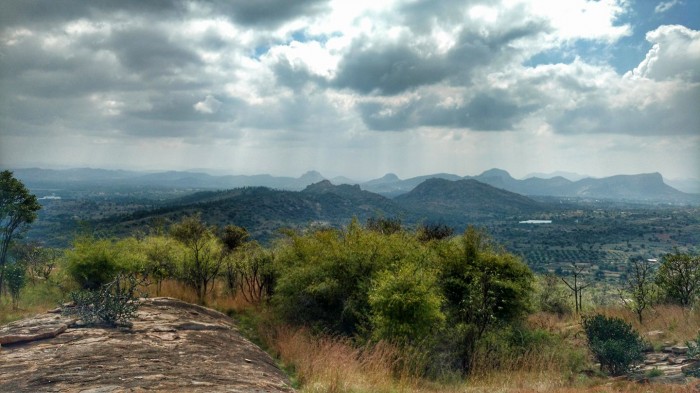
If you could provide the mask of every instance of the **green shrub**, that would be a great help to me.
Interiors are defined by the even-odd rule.
[[[82,289],[89,290],[95,290],[113,280],[120,269],[117,253],[112,242],[108,240],[99,240],[87,237],[75,239],[73,244],[73,248],[66,253],[66,270],[68,274]]]
[[[422,340],[430,333],[438,330],[446,318],[441,310],[442,299],[435,284],[436,279],[434,275],[427,271],[421,271],[407,263],[396,271],[387,270],[378,274],[369,293],[369,302],[371,309],[371,319],[374,338],[378,340],[388,340],[393,342],[408,343]]]
[[[26,283],[26,265],[16,261],[7,264],[5,267],[5,277],[4,279],[6,283],[12,299],[12,306],[15,311],[18,307],[20,294],[22,289]]]
[[[126,275],[118,273],[112,281],[94,290],[82,290],[71,292],[70,297],[74,303],[73,307],[63,308],[64,313],[78,316],[84,325],[103,325],[111,327],[120,325],[124,326],[129,325],[129,320],[135,317],[139,306],[137,288],[142,283],[132,274]]]
[[[619,318],[611,317],[606,317],[602,315],[596,315],[591,317],[585,317],[583,320],[583,325],[588,341],[588,345],[603,370],[615,376],[624,374],[630,369],[631,365],[644,359],[642,351],[645,346],[638,333],[632,329],[631,325]]]

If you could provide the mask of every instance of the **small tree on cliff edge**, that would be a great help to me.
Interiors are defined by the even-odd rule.
[[[0,172],[0,295],[2,292],[2,287],[4,279],[7,252],[14,237],[27,225],[33,222],[37,216],[37,212],[41,207],[34,195],[30,193],[23,183],[14,177],[11,171],[5,171]]]

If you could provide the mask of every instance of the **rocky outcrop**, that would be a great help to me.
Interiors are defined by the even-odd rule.
[[[144,299],[131,328],[111,329],[76,325],[74,320],[61,315],[48,313],[0,327],[0,392],[131,392],[135,391],[240,392],[292,392],[289,381],[269,356],[258,347],[240,335],[230,317],[213,310],[169,298]]]

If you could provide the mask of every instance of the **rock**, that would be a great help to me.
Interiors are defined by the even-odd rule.
[[[649,339],[656,340],[663,338],[665,336],[665,332],[660,330],[653,330],[655,331],[650,331],[645,334]]]
[[[700,361],[694,360],[690,362],[681,367],[682,372],[686,374],[688,374],[696,371],[700,369]]]
[[[75,319],[52,314],[44,314],[31,318],[13,322],[0,328],[0,345],[6,345],[41,340],[54,337],[64,332],[71,324],[75,322]]]
[[[292,392],[288,379],[268,355],[238,333],[232,320],[222,313],[169,298],[143,299],[131,329],[85,328],[76,326],[62,315],[46,314],[0,327],[1,338],[19,334],[25,329],[35,333],[44,331],[59,332],[50,337],[39,340],[5,344],[0,352],[0,392],[76,392],[99,393],[137,391],[238,392]],[[64,326],[57,330],[56,325]]]
[[[673,346],[671,349],[671,351],[675,354],[685,354],[688,352],[688,348],[687,346],[683,346],[677,345],[679,346]]]

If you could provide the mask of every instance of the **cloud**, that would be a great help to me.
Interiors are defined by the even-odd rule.
[[[108,1],[28,1],[0,2],[0,146],[0,157],[14,146],[29,146],[47,138],[84,141],[100,140],[102,152],[125,144],[156,146],[159,139],[176,151],[169,160],[201,146],[218,146],[221,157],[232,165],[266,161],[270,164],[295,148],[330,165],[339,165],[337,157],[361,157],[366,168],[380,168],[379,157],[402,157],[404,147],[414,156],[426,151],[424,160],[400,163],[414,166],[435,161],[428,154],[453,151],[445,162],[460,161],[469,145],[494,144],[502,137],[519,146],[556,140],[559,145],[587,139],[625,141],[643,137],[649,140],[698,135],[698,112],[693,106],[699,101],[700,65],[699,32],[683,26],[663,25],[646,34],[651,47],[645,59],[633,70],[622,76],[599,51],[612,51],[620,39],[633,40],[632,29],[638,29],[628,0],[569,0],[560,3],[547,0],[394,0],[389,2],[368,0],[246,1]],[[296,157],[298,165],[312,165],[309,157]],[[255,159],[255,153],[267,151],[271,159]],[[471,165],[478,165],[486,157],[477,153]],[[226,147],[247,160],[231,159]],[[596,151],[592,141],[586,152]]]
[[[216,113],[221,108],[222,103],[212,96],[208,94],[203,101],[198,102],[194,105],[194,109],[200,113],[209,114]]]
[[[680,25],[664,25],[646,34],[647,41],[653,44],[645,58],[628,76],[630,77],[647,78],[657,80],[667,80],[676,78],[695,83],[700,82],[700,32]]]
[[[659,13],[664,13],[666,12],[678,4],[679,4],[679,0],[673,0],[669,1],[663,1],[658,4],[654,9],[654,12],[658,14]]]

